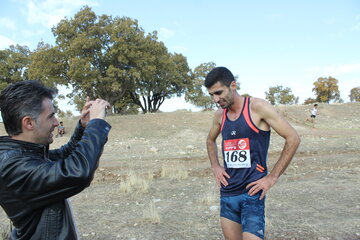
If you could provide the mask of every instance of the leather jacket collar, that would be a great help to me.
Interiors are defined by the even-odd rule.
[[[20,149],[26,152],[31,152],[45,156],[46,156],[49,149],[49,145],[46,145],[34,143],[18,140],[12,139],[11,137],[7,136],[1,136],[0,139],[0,152],[5,151],[3,150]]]

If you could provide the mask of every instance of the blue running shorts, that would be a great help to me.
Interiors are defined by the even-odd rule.
[[[265,225],[265,197],[261,200],[259,200],[261,194],[257,194],[253,196],[249,196],[248,193],[245,193],[240,195],[234,196],[224,196],[220,197],[220,216],[241,224],[243,232],[248,232],[253,234],[257,236],[262,239],[264,239]]]

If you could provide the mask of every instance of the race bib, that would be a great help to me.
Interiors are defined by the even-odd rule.
[[[240,139],[225,140],[224,143],[224,156],[227,167],[228,168],[250,168],[251,166],[250,149],[249,139],[247,138],[242,138]]]

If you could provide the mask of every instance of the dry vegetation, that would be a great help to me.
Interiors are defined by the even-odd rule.
[[[167,240],[195,239],[210,240],[223,239],[219,224],[218,191],[209,166],[205,144],[205,139],[211,124],[213,112],[194,113],[182,111],[172,113],[164,113],[129,116],[113,116],[108,119],[113,127],[93,183],[83,192],[71,198],[77,223],[82,239]],[[359,192],[360,180],[360,103],[349,103],[345,104],[320,104],[316,129],[312,129],[311,125],[304,122],[309,113],[310,106],[278,106],[278,112],[292,123],[302,137],[301,146],[288,169],[267,195],[266,226],[266,239],[289,240],[311,239],[324,240],[340,239],[351,240],[360,239],[360,196]],[[269,169],[276,161],[284,142],[277,134],[273,132],[269,154]],[[10,226],[3,211],[0,211],[0,231],[2,238]],[[69,134],[56,139],[52,147],[57,147],[66,142]],[[68,131],[73,128],[76,120],[62,119]],[[5,134],[1,125],[0,134]]]

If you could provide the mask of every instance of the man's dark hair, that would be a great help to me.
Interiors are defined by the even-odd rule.
[[[212,87],[216,82],[219,82],[224,85],[228,87],[230,86],[231,82],[235,81],[235,79],[231,71],[224,67],[216,67],[210,71],[206,77],[205,82],[205,87],[208,88]]]
[[[45,98],[48,98],[52,100],[57,93],[56,89],[49,88],[37,81],[29,80],[14,83],[8,86],[1,92],[0,99],[0,108],[3,121],[6,130],[9,136],[15,136],[22,133],[22,124],[21,122],[24,116],[29,116],[36,120],[42,111],[42,103]]]
[[[318,104],[314,104],[314,107],[318,106]]]

